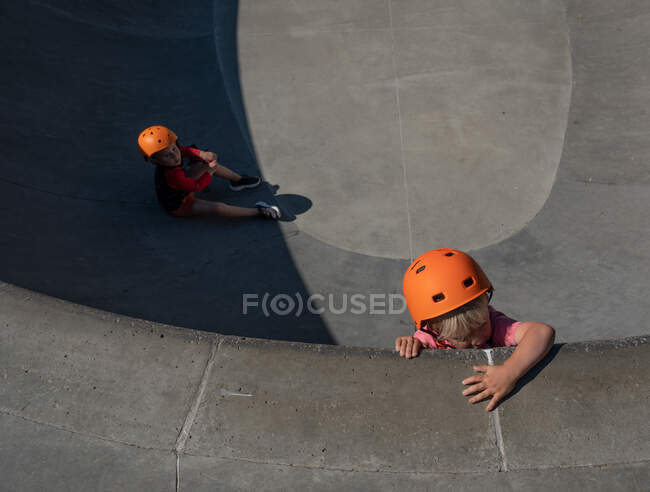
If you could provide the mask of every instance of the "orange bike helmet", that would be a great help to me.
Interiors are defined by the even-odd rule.
[[[173,131],[163,126],[158,125],[154,126],[150,126],[141,132],[138,138],[138,145],[141,153],[144,159],[147,160],[155,153],[164,149],[178,140],[176,135]]]
[[[423,321],[445,314],[475,299],[485,292],[492,290],[492,285],[480,266],[467,254],[458,250],[446,248],[429,251],[421,255],[408,267],[403,280],[403,290],[408,309],[416,325],[416,329],[420,328]]]

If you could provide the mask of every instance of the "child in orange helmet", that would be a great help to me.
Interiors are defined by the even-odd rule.
[[[194,193],[203,189],[212,181],[212,175],[230,180],[230,189],[237,191],[258,186],[261,182],[261,178],[241,175],[219,164],[215,154],[190,147],[180,146],[174,132],[163,126],[157,125],[144,129],[138,137],[138,143],[142,156],[156,165],[155,181],[157,198],[162,207],[169,213],[178,216],[215,215],[229,217],[246,217],[261,216],[273,219],[279,219],[281,215],[279,208],[263,202],[257,202],[255,208],[233,206],[218,202],[201,200],[194,197]],[[194,160],[194,165],[187,169],[183,163],[182,157],[188,157]]]
[[[477,374],[463,380],[463,384],[468,386],[462,393],[467,396],[472,395],[468,402],[474,403],[491,398],[486,410],[491,411],[499,401],[511,392],[518,380],[545,356],[553,345],[555,330],[544,323],[515,321],[488,305],[493,290],[492,285],[480,266],[468,254],[452,249],[436,249],[423,254],[410,265],[404,276],[403,287],[406,302],[416,326],[416,333],[412,336],[397,337],[394,348],[406,359],[416,357],[423,348],[436,349],[447,349],[486,348],[498,346],[517,346],[504,365],[491,365],[473,366]]]

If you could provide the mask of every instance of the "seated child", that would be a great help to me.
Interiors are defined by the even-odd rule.
[[[494,288],[480,266],[468,254],[452,249],[436,249],[423,254],[410,265],[405,274],[403,282],[404,296],[417,330],[413,336],[397,337],[394,348],[406,359],[416,357],[422,348],[437,349],[452,349],[485,348],[501,346],[516,346],[515,350],[503,365],[491,365],[473,366],[478,374],[462,380],[463,385],[469,385],[462,393],[467,396],[474,395],[468,401],[473,404],[491,397],[486,410],[491,411],[497,403],[511,392],[517,381],[545,356],[553,345],[555,333],[553,328],[543,323],[515,321],[488,305]]]
[[[258,186],[262,183],[260,178],[241,175],[219,164],[214,153],[179,145],[177,136],[166,127],[157,125],[147,128],[140,133],[138,143],[142,156],[156,165],[155,182],[157,198],[164,210],[173,215],[185,217],[203,215],[213,215],[231,217],[247,217],[260,216],[273,219],[279,219],[281,215],[279,208],[260,201],[255,204],[257,208],[249,208],[228,205],[220,202],[200,200],[194,197],[194,193],[207,187],[214,176],[230,180],[230,189],[237,191]],[[189,157],[194,160],[193,165],[186,168],[183,163],[182,157]]]

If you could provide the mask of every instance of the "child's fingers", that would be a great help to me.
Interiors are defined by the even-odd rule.
[[[407,338],[403,338],[402,341],[400,349],[400,356],[405,357],[406,357],[409,350],[408,344],[408,340]]]
[[[487,372],[490,366],[486,365],[481,365],[483,366],[473,366],[474,371],[478,372],[485,373]]]
[[[474,375],[467,378],[462,381],[462,384],[467,385],[467,384],[471,384],[479,382],[483,380],[483,375],[478,374],[480,375]]]
[[[412,357],[413,345],[413,339],[409,337],[406,341],[405,348],[405,354],[406,358],[410,358]]]
[[[489,390],[485,390],[480,393],[469,399],[469,402],[473,404],[479,402],[488,398],[492,395]]]
[[[396,339],[395,344],[395,350],[397,351],[401,351],[403,346],[404,346],[406,340],[402,337],[400,337]],[[404,354],[399,354],[402,355]]]
[[[421,343],[418,339],[413,339],[413,342],[411,350],[411,357],[417,357],[419,354]]]
[[[410,337],[400,337],[396,338],[395,343],[395,351],[399,351],[401,357],[408,358],[418,357],[421,346],[421,342],[420,341],[409,336]]]
[[[462,391],[462,394],[465,396],[472,394],[477,393],[486,389],[486,385],[483,383],[479,383],[469,387]]]
[[[488,412],[494,409],[499,401],[500,401],[501,397],[500,395],[495,394],[487,406],[486,409]]]

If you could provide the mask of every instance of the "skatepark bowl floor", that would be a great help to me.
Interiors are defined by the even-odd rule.
[[[650,4],[636,0],[453,1],[387,0],[240,0],[138,3],[55,0],[7,1],[0,6],[2,127],[0,275],[0,490],[575,490],[650,489],[650,365],[648,281],[650,274],[650,146],[645,129],[650,127]],[[466,402],[460,382],[476,364],[502,364],[512,349],[427,352],[407,362],[392,351],[395,337],[412,333],[412,322],[400,298],[402,275],[415,256],[440,246],[466,250],[480,263],[496,288],[493,305],[514,318],[543,321],[556,328],[556,346],[492,413]],[[153,167],[138,156],[137,132],[154,123],[172,127],[182,143],[216,152],[222,165],[264,179],[261,187],[236,193],[217,179],[199,197],[248,207],[262,199],[283,209],[282,221],[175,218],[160,211],[153,189]]]

